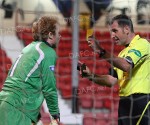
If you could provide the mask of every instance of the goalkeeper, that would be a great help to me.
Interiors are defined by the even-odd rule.
[[[118,57],[109,53],[99,45],[98,41],[92,37],[88,37],[88,43],[89,45],[94,51],[95,52],[99,54],[100,58],[106,59],[110,64],[113,64],[111,69],[110,70],[110,71],[115,73],[108,75],[97,75],[91,72],[87,66],[85,70],[82,70],[82,66],[81,68],[82,74],[84,73],[85,74],[81,76],[87,77],[90,80],[100,85],[104,85],[110,87],[117,83],[118,83],[120,88],[119,90],[120,102],[119,100],[118,121],[118,125],[137,125],[138,122],[141,125],[150,125],[150,106],[148,107],[147,107],[149,103],[150,99],[150,44],[146,39],[142,38],[134,33],[133,25],[131,20],[128,16],[124,15],[118,15],[115,17],[111,19],[109,26],[110,24],[110,30],[112,41],[117,45],[122,45],[126,47],[119,53]]]
[[[32,33],[33,35],[34,41],[26,47],[24,48],[16,61],[10,70],[7,77],[1,92],[0,93],[0,125],[31,125],[33,122],[37,124],[38,119],[38,115],[40,111],[40,108],[45,97],[48,108],[53,120],[51,121],[56,121],[58,125],[59,116],[58,97],[57,93],[56,82],[54,74],[54,70],[56,61],[56,53],[54,49],[58,43],[60,39],[59,30],[59,25],[56,19],[52,17],[42,16],[37,22],[33,23]]]

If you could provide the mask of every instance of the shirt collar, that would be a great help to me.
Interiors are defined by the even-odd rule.
[[[45,41],[39,41],[41,40],[37,41],[34,42],[42,42],[46,44],[48,46],[52,48],[53,48],[49,43]]]
[[[43,42],[47,45],[52,48],[52,47],[48,42],[44,41],[41,42]]]
[[[130,46],[132,45],[130,44],[134,44],[133,43],[141,38],[139,35],[136,35],[131,41],[129,45]]]

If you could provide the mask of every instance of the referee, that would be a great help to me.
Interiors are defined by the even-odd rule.
[[[119,95],[120,97],[118,115],[118,125],[150,125],[150,108],[149,104],[150,98],[150,44],[146,39],[142,38],[134,33],[133,23],[129,17],[125,15],[118,15],[113,18],[112,19],[109,24],[112,41],[117,45],[122,45],[126,47],[120,52],[118,56],[113,55],[108,52],[99,45],[97,40],[92,37],[89,37],[88,42],[89,46],[92,47],[93,50],[99,54],[100,58],[106,59],[109,63],[113,64],[109,75],[97,75],[91,72],[87,66],[86,65],[86,70],[83,70],[82,73],[87,74],[83,76],[86,77],[90,80],[100,85],[104,85],[110,87],[117,83],[119,84]]]

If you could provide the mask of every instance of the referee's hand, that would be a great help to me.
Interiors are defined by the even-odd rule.
[[[86,64],[79,61],[78,62],[77,71],[78,69],[81,76],[82,77],[86,78],[90,76],[91,75],[91,71],[90,70],[86,65]]]
[[[87,42],[88,42],[88,46],[89,46],[95,51],[93,52],[100,53],[101,48],[98,40],[92,37],[88,37]]]

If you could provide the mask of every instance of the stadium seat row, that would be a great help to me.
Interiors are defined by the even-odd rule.
[[[97,114],[91,113],[85,113],[83,119],[83,125],[117,125],[117,119],[118,115],[117,117],[118,113],[116,112],[109,113],[101,112],[99,113],[95,113]]]
[[[2,87],[7,76],[7,74],[12,64],[12,63],[11,59],[7,56],[6,52],[1,48],[0,49],[0,75],[1,73],[0,78],[0,91]]]

